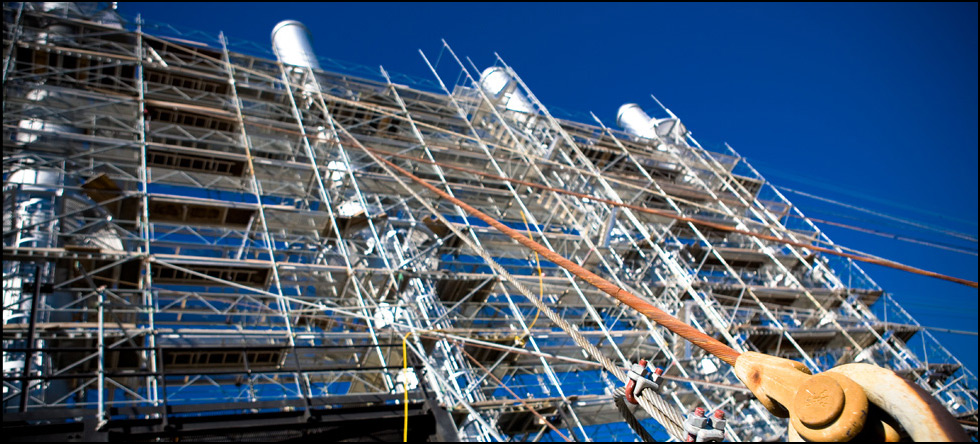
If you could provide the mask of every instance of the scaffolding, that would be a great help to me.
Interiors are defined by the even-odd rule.
[[[204,36],[122,19],[111,7],[53,3],[4,3],[3,299],[4,430],[25,439],[75,434],[86,439],[290,439],[305,437],[401,439],[403,419],[413,440],[635,440],[613,402],[617,381],[534,306],[528,296],[540,298],[621,368],[643,358],[666,370],[665,399],[682,412],[701,407],[728,411],[730,440],[781,439],[788,423],[770,415],[738,381],[732,368],[520,245],[451,203],[373,161],[379,155],[739,351],[755,351],[798,360],[815,372],[848,362],[869,362],[895,371],[924,387],[956,416],[977,421],[976,378],[850,259],[718,228],[727,227],[843,251],[736,152],[706,151],[671,113],[645,135],[613,129],[594,115],[589,123],[555,117],[502,58],[483,72],[443,41],[439,66],[422,53],[433,80],[415,82],[382,70],[370,74],[336,63],[297,65],[232,44],[226,36]],[[661,439],[669,435],[640,409],[636,415]]]

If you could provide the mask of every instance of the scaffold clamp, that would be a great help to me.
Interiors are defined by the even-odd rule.
[[[651,372],[647,365],[647,361],[642,359],[638,363],[634,363],[628,373],[628,379],[625,390],[625,397],[627,401],[633,404],[638,404],[636,397],[640,396],[643,389],[650,388],[655,391],[659,391],[663,378],[662,376],[663,370],[657,367]]]
[[[706,417],[704,408],[698,407],[690,414],[684,422],[683,427],[687,435],[685,442],[721,442],[725,439],[724,429],[727,423],[724,411],[720,410],[715,411],[711,418]]]

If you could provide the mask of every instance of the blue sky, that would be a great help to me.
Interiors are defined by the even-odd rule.
[[[977,4],[591,4],[569,3],[523,4],[478,4],[120,3],[120,11],[129,18],[141,12],[145,20],[251,41],[268,48],[271,28],[282,19],[301,20],[311,30],[317,55],[432,79],[417,50],[422,49],[434,62],[444,37],[460,57],[468,56],[481,68],[494,63],[494,51],[510,64],[544,104],[582,113],[595,112],[608,126],[614,126],[617,107],[634,101],[651,112],[659,110],[649,95],[653,94],[679,116],[702,144],[717,151],[727,142],[775,184],[977,237],[977,41]],[[924,325],[977,332],[977,289],[872,265],[862,266],[885,290],[890,292]],[[836,243],[917,267],[977,281],[978,257],[822,225]],[[913,228],[794,194],[786,195],[809,216],[977,250],[974,242]],[[976,374],[978,336],[933,333]]]

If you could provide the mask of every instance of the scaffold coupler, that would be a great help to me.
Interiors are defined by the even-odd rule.
[[[654,392],[659,391],[663,380],[663,369],[655,368],[652,372],[647,366],[647,360],[640,359],[638,363],[633,363],[628,373],[628,379],[625,390],[625,397],[627,401],[633,404],[638,404],[636,399],[645,388],[651,388]]]

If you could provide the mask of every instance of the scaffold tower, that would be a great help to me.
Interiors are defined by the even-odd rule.
[[[617,122],[556,117],[499,55],[494,66],[479,68],[444,42],[439,66],[421,54],[433,77],[422,79],[317,58],[303,24],[286,20],[273,29],[270,48],[122,18],[111,4],[4,3],[3,198],[3,433],[14,439],[236,440],[259,439],[506,441],[634,441],[638,438],[614,403],[624,369],[641,358],[664,370],[663,412],[722,409],[728,413],[727,437],[741,441],[786,439],[788,421],[773,417],[736,377],[733,368],[500,232],[497,228],[409,178],[405,171],[735,349],[791,358],[816,373],[844,363],[865,362],[893,370],[928,391],[956,416],[977,422],[977,378],[738,153],[705,150],[673,113],[655,119],[636,103],[620,107]],[[635,416],[657,439],[678,439],[670,423],[638,407]],[[618,376],[583,348],[582,340],[619,370]]]

